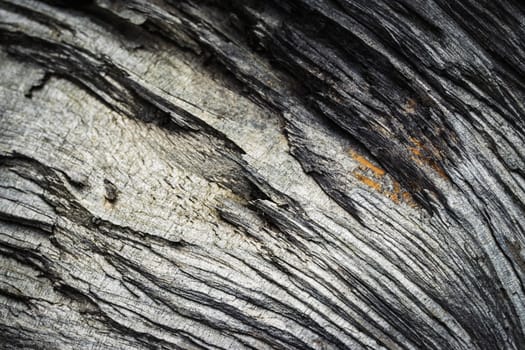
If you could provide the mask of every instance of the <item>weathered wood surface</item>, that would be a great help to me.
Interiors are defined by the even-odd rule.
[[[525,349],[525,5],[517,0],[314,0],[266,1],[136,0],[60,1],[0,0],[0,344],[3,349]]]

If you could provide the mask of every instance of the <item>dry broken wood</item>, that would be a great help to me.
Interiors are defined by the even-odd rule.
[[[37,1],[0,0],[0,348],[6,349],[525,349],[525,5],[518,0],[292,0],[288,1],[156,0]]]

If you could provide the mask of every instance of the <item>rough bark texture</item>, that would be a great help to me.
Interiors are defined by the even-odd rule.
[[[525,5],[518,0],[266,0],[262,1],[140,0],[54,1],[0,0],[0,346],[9,349],[525,349]]]

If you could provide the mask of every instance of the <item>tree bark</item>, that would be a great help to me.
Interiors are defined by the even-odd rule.
[[[64,1],[0,0],[0,347],[9,349],[525,349],[525,5],[517,0],[292,0],[288,1],[194,0],[128,0]]]

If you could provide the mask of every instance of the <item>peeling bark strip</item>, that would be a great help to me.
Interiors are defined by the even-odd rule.
[[[37,1],[0,0],[0,348],[10,349],[525,349],[525,5],[517,0],[292,0],[288,1],[156,0]]]

